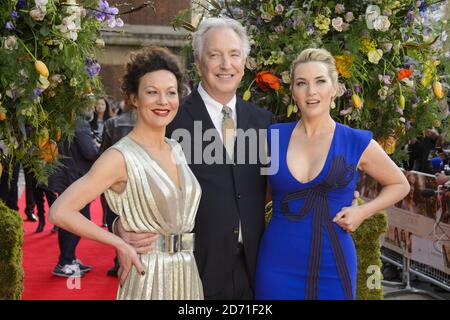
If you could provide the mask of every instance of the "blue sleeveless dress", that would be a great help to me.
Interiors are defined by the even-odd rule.
[[[269,127],[268,136],[269,149],[272,141],[279,135],[279,144],[274,144],[274,149],[270,150],[272,166],[278,156],[278,172],[268,177],[272,188],[273,214],[261,241],[257,265],[255,299],[355,299],[357,266],[356,252],[352,236],[331,220],[343,208],[351,205],[358,177],[357,165],[362,154],[372,139],[372,132],[354,129],[337,123],[325,164],[318,176],[306,183],[302,183],[293,177],[287,166],[286,155],[292,133],[297,122],[273,125]]]

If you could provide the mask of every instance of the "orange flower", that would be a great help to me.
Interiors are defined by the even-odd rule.
[[[47,162],[52,161],[56,159],[58,155],[58,148],[56,143],[52,140],[48,140],[45,144],[40,147],[40,158],[45,162]]]
[[[268,71],[260,71],[256,76],[256,82],[262,91],[267,92],[269,88],[269,87],[275,90],[279,90],[281,88],[281,84],[280,79]]]
[[[411,70],[402,68],[402,69],[399,70],[397,76],[397,80],[399,80],[399,81],[405,78],[409,78],[412,74],[413,72]]]

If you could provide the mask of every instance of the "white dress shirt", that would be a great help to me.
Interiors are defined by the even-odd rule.
[[[205,90],[200,83],[198,87],[198,91],[205,105],[209,115],[215,127],[219,133],[221,139],[223,140],[222,133],[222,129],[223,115],[222,111],[223,105],[212,98]],[[226,104],[232,111],[232,118],[236,129],[237,127],[236,101],[236,95],[234,95],[230,101]]]

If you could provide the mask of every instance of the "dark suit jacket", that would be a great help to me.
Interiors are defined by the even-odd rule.
[[[87,173],[97,158],[99,149],[95,142],[95,138],[87,121],[78,117],[76,121],[75,137],[72,142],[64,141],[60,146],[59,153],[61,157],[60,161],[62,165],[57,171],[49,177],[49,187],[51,191],[56,192],[60,194],[66,190],[72,183]]]
[[[241,224],[245,254],[251,285],[254,284],[258,247],[264,228],[264,212],[266,189],[266,177],[260,174],[261,164],[259,160],[256,164],[248,164],[250,146],[247,140],[245,145],[247,160],[245,164],[217,164],[193,163],[194,157],[187,159],[194,174],[200,183],[202,190],[202,195],[197,213],[194,231],[196,235],[195,248],[195,256],[204,288],[205,298],[230,299],[232,292],[232,269],[238,243],[239,217]],[[215,128],[205,105],[196,89],[182,103],[175,118],[167,129],[167,136],[171,137],[175,129],[184,129],[194,135],[194,121],[200,121],[202,125],[202,131]],[[236,103],[238,129],[267,129],[273,120],[271,113],[239,98]],[[184,149],[189,146],[193,152],[196,147],[202,150],[211,143],[198,136],[192,136],[191,141],[178,139]]]

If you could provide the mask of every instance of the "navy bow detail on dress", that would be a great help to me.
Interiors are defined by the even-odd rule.
[[[306,290],[306,299],[317,299],[318,295],[318,287],[321,258],[322,232],[322,226],[324,226],[328,234],[336,262],[339,275],[341,279],[346,299],[353,299],[351,280],[342,248],[329,211],[329,207],[327,199],[327,194],[332,190],[338,188],[343,188],[351,182],[355,173],[355,166],[346,164],[344,156],[335,156],[332,161],[327,175],[325,179],[319,183],[309,188],[286,194],[281,203],[281,208],[285,216],[289,219],[294,221],[298,221],[303,218],[314,210],[312,237],[308,267]],[[289,201],[303,199],[305,202],[298,213],[291,213],[289,207]]]

